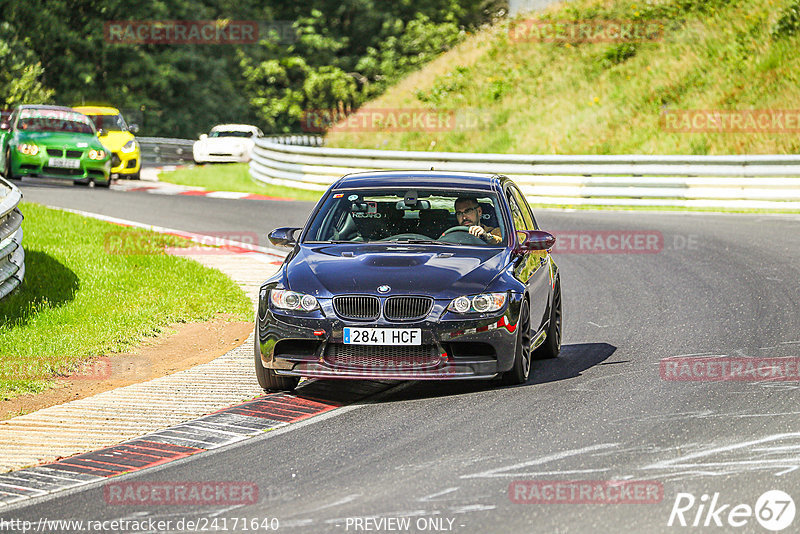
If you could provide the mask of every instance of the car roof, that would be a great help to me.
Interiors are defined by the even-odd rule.
[[[256,126],[243,124],[219,124],[221,125],[216,125],[210,130],[213,131],[225,130],[234,131],[254,131],[258,129]]]
[[[333,185],[333,189],[372,187],[390,186],[395,185],[406,187],[430,187],[461,188],[484,190],[491,190],[500,186],[506,178],[496,175],[439,171],[380,171],[378,172],[367,172],[350,174],[346,175]]]
[[[73,109],[85,114],[98,115],[117,115],[121,113],[117,108],[106,106],[74,106]]]
[[[74,112],[76,111],[72,108],[64,106],[46,105],[31,105],[25,104],[27,105],[21,105],[16,109],[41,109],[45,110],[66,111]]]

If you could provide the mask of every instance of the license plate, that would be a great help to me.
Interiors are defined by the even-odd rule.
[[[422,345],[421,329],[369,328],[344,327],[344,343],[349,344],[372,345]]]
[[[60,158],[50,158],[49,161],[48,166],[52,167],[76,169],[80,168],[80,159]]]

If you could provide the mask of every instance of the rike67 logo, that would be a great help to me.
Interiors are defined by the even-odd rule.
[[[735,504],[725,502],[718,491],[711,496],[704,494],[698,499],[691,493],[678,492],[666,526],[695,527],[723,527],[727,530],[751,525],[753,518],[764,528],[770,531],[781,531],[791,525],[795,517],[796,509],[792,497],[780,490],[771,490],[762,494],[756,501],[754,506],[745,503]]]

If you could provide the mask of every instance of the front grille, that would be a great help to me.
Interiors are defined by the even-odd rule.
[[[47,151],[47,155],[51,157],[63,157],[64,153],[64,150],[60,148],[49,148],[49,147],[45,150]]]
[[[112,153],[111,164],[112,167],[118,167],[121,162],[120,156],[116,153]]]
[[[335,312],[341,317],[349,319],[362,320],[373,320],[378,318],[380,309],[378,297],[364,296],[340,296],[333,299],[333,304]]]
[[[66,157],[69,158],[79,158],[83,155],[83,151],[79,150],[66,150]]]
[[[429,312],[434,302],[432,298],[428,297],[408,297],[402,296],[400,297],[391,297],[386,300],[384,311],[385,318],[389,320],[411,320],[424,318]]]
[[[411,369],[421,369],[435,367],[440,363],[440,358],[433,345],[405,346],[372,346],[329,343],[325,351],[324,361],[328,364],[336,367],[354,369],[368,369],[373,371]]]

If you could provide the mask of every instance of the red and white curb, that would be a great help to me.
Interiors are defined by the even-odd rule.
[[[349,382],[312,380],[306,382],[293,393],[280,393],[268,394],[247,402],[241,403],[194,420],[176,425],[109,447],[59,460],[52,463],[11,472],[0,475],[0,508],[33,498],[47,495],[160,465],[235,443],[348,405],[391,388],[392,383],[369,381]]]

